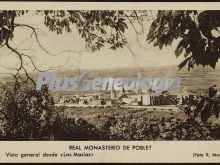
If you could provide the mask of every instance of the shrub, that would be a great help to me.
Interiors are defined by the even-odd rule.
[[[109,118],[104,125],[103,130],[107,135],[106,136],[108,140],[213,140],[220,139],[220,126],[216,124],[210,123],[203,124],[197,120],[192,119],[194,118],[183,119],[171,117],[167,118],[162,117],[161,119],[149,118],[133,118],[132,115],[126,117],[124,116],[117,119],[113,118]]]
[[[79,140],[103,140],[101,132],[94,126],[91,124],[90,124],[85,120],[81,118],[80,117],[77,121],[73,118],[69,118],[65,116],[62,117],[58,115],[55,120],[53,124],[52,131],[53,132],[54,140]]]
[[[42,91],[30,90],[22,91],[18,89],[14,88],[6,91],[3,99],[2,100],[0,114],[1,118],[0,119],[2,136],[9,140],[40,140],[44,136],[50,137],[49,131],[51,123],[52,115],[54,107],[54,102],[46,87]]]

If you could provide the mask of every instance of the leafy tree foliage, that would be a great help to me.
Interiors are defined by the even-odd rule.
[[[106,122],[103,128],[103,132],[105,136],[105,139],[110,140],[168,140],[216,140],[220,138],[219,132],[220,128],[219,124],[211,123],[211,122],[204,124],[194,118],[187,116],[186,119],[182,118],[171,117],[153,118],[146,117],[138,118],[133,116],[136,114],[132,114],[128,116],[114,117],[109,117]]]
[[[65,115],[66,116],[61,116],[58,114],[53,123],[52,127],[51,131],[52,129],[53,140],[74,140],[78,141],[85,140],[103,140],[104,136],[104,134],[98,129],[93,125],[89,123],[85,120],[81,118],[80,118],[77,120],[73,119],[75,118],[70,118]]]
[[[1,131],[5,138],[9,140],[38,140],[45,136],[50,138],[50,129],[53,118],[54,108],[54,103],[52,97],[46,88],[40,91],[27,90],[24,92],[15,88],[9,89],[5,92],[4,99],[2,100],[0,113]]]
[[[108,47],[111,49],[115,50],[119,48],[123,48],[125,46],[129,48],[129,45],[124,34],[124,33],[128,27],[128,22],[135,30],[137,34],[138,32],[136,28],[135,29],[134,23],[137,22],[141,26],[143,31],[143,22],[148,21],[149,16],[148,11],[97,11],[69,10],[65,11],[61,10],[49,11],[0,11],[0,43],[2,47],[6,47],[14,53],[18,57],[20,61],[20,65],[14,69],[16,71],[15,78],[23,81],[20,75],[21,72],[25,74],[30,81],[34,82],[29,76],[27,72],[27,66],[23,63],[28,62],[29,66],[32,66],[33,70],[42,71],[36,67],[35,63],[30,55],[26,54],[23,52],[12,46],[11,42],[14,38],[15,29],[20,28],[26,28],[32,31],[32,35],[36,40],[39,47],[44,50],[48,54],[52,53],[48,52],[40,42],[38,36],[38,32],[34,26],[26,24],[18,23],[17,18],[22,17],[29,13],[40,15],[44,18],[44,24],[51,32],[55,32],[57,35],[61,35],[65,32],[70,33],[73,28],[77,28],[80,36],[85,39],[87,48],[93,51],[99,50],[104,47]]]
[[[156,18],[152,22],[147,38],[148,42],[154,42],[154,46],[158,46],[161,50],[164,46],[171,45],[175,39],[179,42],[175,52],[175,53],[178,58],[181,54],[186,58],[179,66],[180,69],[186,65],[188,65],[188,69],[192,69],[194,65],[210,66],[214,69],[219,58],[220,37],[213,35],[213,30],[219,31],[217,30],[220,25],[220,19],[219,21],[220,11],[173,11],[167,10],[165,11],[158,11]],[[35,11],[35,13],[44,17],[44,23],[49,29],[49,30],[58,34],[62,34],[64,31],[71,32],[73,27],[76,27],[81,37],[85,39],[87,47],[94,51],[99,50],[103,47],[108,47],[114,50],[125,46],[129,46],[124,33],[128,28],[132,28],[139,34],[136,27],[137,24],[141,25],[142,31],[146,30],[143,27],[145,21],[149,21],[150,16],[149,11],[107,11],[109,10],[101,11],[85,11],[71,10],[65,11],[61,10],[51,11]],[[23,16],[31,11],[0,11],[0,45],[5,46],[17,54],[21,61],[25,58],[29,58],[33,66],[34,64],[30,56],[25,55],[11,46],[9,41],[13,39],[13,35],[15,28],[22,27],[26,27],[32,30],[35,37],[40,47],[49,53],[40,43],[38,39],[38,35],[36,29],[30,25],[16,23],[16,18]],[[22,62],[19,69],[27,72]]]
[[[87,46],[93,50],[91,51],[99,50],[102,46],[103,48],[106,43],[110,44],[110,49],[115,49],[119,47],[123,47],[126,43],[126,39],[124,38],[122,34],[128,27],[125,22],[124,13],[123,11],[65,11],[44,11],[45,15],[45,24],[51,31],[55,31],[59,34],[62,34],[63,31],[71,32],[71,24],[75,24],[81,37],[86,39]],[[112,30],[110,34],[109,32],[110,28]]]
[[[54,101],[52,96],[47,87],[46,87],[39,91],[33,90],[27,88],[23,91],[19,88],[15,88],[11,89],[3,87],[5,88],[1,90],[5,92],[1,95],[0,124],[0,140],[23,140],[87,140],[100,140],[104,138],[104,134],[93,125],[88,123],[86,120],[80,118],[76,120],[74,118],[70,118],[65,115],[62,107],[57,109],[54,105]]]
[[[185,59],[179,66],[180,69],[184,67],[187,63],[189,71],[195,64],[205,66],[209,65],[214,69],[217,63],[220,56],[220,38],[218,35],[217,37],[212,34],[213,30],[219,31],[217,30],[220,25],[220,18],[219,20],[220,12],[218,11],[205,11],[201,12],[195,11],[183,11],[159,11],[156,18],[153,22],[150,28],[149,35],[148,33],[147,40],[150,42],[154,42],[154,46],[158,46],[161,50],[163,46],[171,45],[173,41],[178,39],[179,43],[175,51],[176,56],[178,57],[182,54],[184,55]]]

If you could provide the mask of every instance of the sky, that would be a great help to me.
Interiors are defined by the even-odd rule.
[[[79,35],[77,30],[74,26],[71,33],[63,33],[62,35],[58,35],[54,32],[50,32],[48,28],[44,24],[43,16],[30,13],[23,17],[17,18],[16,22],[30,25],[36,28],[39,35],[39,40],[46,50],[54,55],[50,55],[39,47],[34,37],[30,37],[32,30],[25,28],[16,28],[11,45],[19,50],[19,51],[32,56],[32,57],[37,67],[43,70],[48,68],[59,69],[113,69],[129,67],[149,67],[178,65],[183,60],[182,56],[177,59],[174,53],[175,48],[178,42],[173,42],[172,46],[164,47],[161,51],[158,47],[154,47],[152,43],[148,44],[146,40],[147,34],[151,21],[145,23],[145,34],[138,36],[140,46],[137,42],[137,38],[134,31],[130,26],[124,35],[125,35],[134,54],[125,47],[117,50],[112,50],[107,47],[95,52],[87,51],[85,47],[85,41]],[[0,73],[10,72],[12,71],[4,68],[12,68],[18,64],[18,59],[16,55],[12,53],[7,49],[3,47],[0,53]],[[28,68],[29,72],[33,71],[33,68]]]

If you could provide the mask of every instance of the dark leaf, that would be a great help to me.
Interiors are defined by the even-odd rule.
[[[183,68],[187,63],[190,59],[192,57],[189,57],[187,58],[178,65],[179,70]]]

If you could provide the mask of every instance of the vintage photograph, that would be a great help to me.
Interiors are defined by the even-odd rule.
[[[215,140],[220,140],[220,64],[218,60],[220,56],[220,11],[212,10],[0,10],[0,17],[0,117],[0,141],[7,141],[153,141]]]

